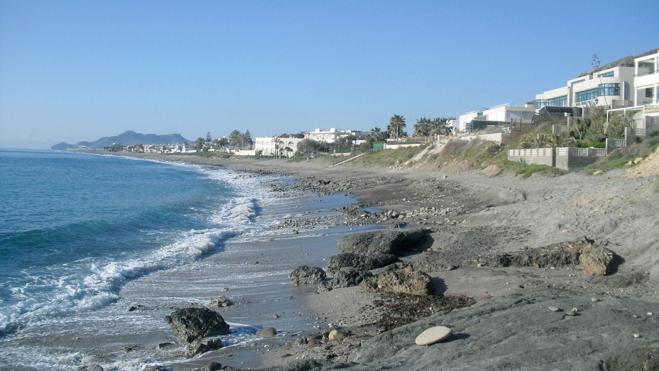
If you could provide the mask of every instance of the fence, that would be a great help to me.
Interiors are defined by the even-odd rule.
[[[508,155],[508,160],[530,164],[538,164],[555,167],[560,169],[567,170],[577,167],[582,167],[595,162],[606,155],[606,149],[592,148],[560,147],[556,148],[510,149]]]

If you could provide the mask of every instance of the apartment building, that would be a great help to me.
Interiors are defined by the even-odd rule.
[[[608,108],[618,108],[633,105],[634,67],[630,59],[626,58],[611,65],[578,76],[567,81],[565,86],[543,92],[536,95],[534,105],[538,110],[546,106],[559,107],[589,107],[600,106]]]
[[[658,69],[659,65],[659,50],[654,53],[634,59],[635,70],[634,87],[634,106],[655,105],[659,105],[659,99],[658,95],[659,91],[659,73]]]

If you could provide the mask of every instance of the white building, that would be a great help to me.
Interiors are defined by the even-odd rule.
[[[473,129],[474,122],[480,122],[485,123],[489,122],[496,123],[532,123],[535,112],[535,108],[531,105],[519,106],[514,106],[507,104],[503,104],[479,111],[474,111],[463,114],[458,117],[456,130],[461,132],[470,131]]]
[[[634,90],[634,106],[651,105],[655,105],[659,104],[659,100],[658,96],[659,90],[659,51],[652,54],[641,57],[635,59],[634,63],[635,67]]]
[[[304,132],[304,138],[307,139],[313,140],[317,142],[329,143],[333,143],[337,141],[337,139],[350,136],[359,136],[360,132],[351,130],[343,130],[339,131],[335,128],[331,128],[328,130],[323,130],[316,128],[315,130],[308,132]]]
[[[297,152],[297,145],[304,140],[303,138],[285,137],[256,137],[255,140],[255,148],[254,146],[255,153],[259,153],[263,156],[293,157]]]
[[[602,68],[583,74],[567,81],[565,86],[543,92],[536,95],[534,105],[538,110],[546,106],[561,107],[586,107],[599,106],[610,108],[628,107],[634,104],[634,64],[630,56]]]

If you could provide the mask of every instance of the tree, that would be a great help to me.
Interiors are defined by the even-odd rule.
[[[241,146],[242,138],[242,134],[237,130],[232,130],[229,135],[228,140],[229,145],[233,147],[239,147]]]
[[[444,118],[440,117],[432,118],[420,117],[422,118],[417,119],[417,123],[414,127],[414,136],[419,136],[450,135],[451,129],[448,125],[448,121],[452,119],[448,118]]]
[[[222,147],[226,147],[229,143],[228,139],[225,137],[220,138],[216,139],[217,144]]]
[[[205,142],[203,138],[199,137],[200,138],[197,138],[195,142],[194,147],[197,151],[201,151],[203,149],[204,145]]]
[[[298,155],[303,156],[309,156],[314,155],[318,152],[320,148],[320,144],[317,142],[313,140],[309,139],[305,139],[301,141],[300,141],[297,146]]]
[[[253,142],[250,131],[248,130],[246,130],[243,134],[243,139],[242,146],[252,146],[253,144]]]
[[[369,140],[375,142],[380,142],[386,140],[388,136],[388,132],[383,132],[379,127],[375,127],[371,129],[369,137]]]
[[[210,132],[207,132],[206,137],[206,142],[210,142],[212,141],[212,137]]]
[[[390,137],[394,139],[400,139],[404,134],[404,130],[406,125],[405,122],[405,118],[401,115],[396,114],[390,118],[390,122],[387,129]]]

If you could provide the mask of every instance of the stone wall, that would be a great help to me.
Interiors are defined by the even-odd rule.
[[[606,155],[606,149],[592,148],[559,147],[556,148],[511,149],[508,153],[508,160],[512,161],[521,162],[528,164],[538,164],[550,166],[565,170],[583,167],[595,162]]]

